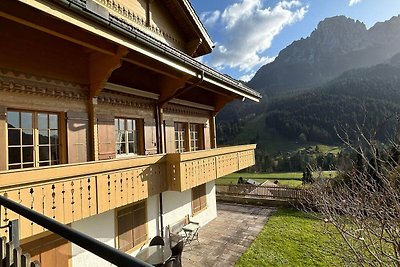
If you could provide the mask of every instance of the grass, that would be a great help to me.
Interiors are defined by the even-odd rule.
[[[340,258],[334,254],[340,252],[340,248],[334,248],[328,236],[321,233],[325,226],[324,223],[311,217],[306,213],[292,209],[282,209],[273,214],[255,240],[235,265],[236,267],[259,266],[294,266],[298,267],[305,266],[344,266]]]
[[[283,173],[255,173],[257,174],[251,173],[233,173],[223,177],[217,179],[216,182],[217,185],[236,184],[240,176],[244,179],[252,179],[258,182],[262,183],[266,181],[270,181],[273,182],[277,180],[280,184],[292,186],[296,187],[301,186],[302,172],[287,172]],[[325,171],[321,173],[325,177],[331,177],[329,176],[335,177],[337,172],[333,171]],[[316,176],[319,174],[315,173],[314,175]]]
[[[315,146],[318,145],[319,151],[325,154],[331,153],[336,154],[340,151],[340,147],[325,145],[313,142],[309,142],[305,144],[300,143],[289,139],[277,133],[273,130],[267,127],[265,121],[265,114],[262,114],[248,121],[243,129],[238,135],[234,137],[233,142],[235,144],[248,144],[250,140],[254,140],[258,147],[267,152],[271,155],[276,155],[279,151],[280,153],[293,152],[303,150],[311,146],[315,149]]]

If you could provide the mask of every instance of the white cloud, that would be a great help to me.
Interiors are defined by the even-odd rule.
[[[350,6],[352,6],[361,2],[363,0],[350,0],[349,5]]]
[[[212,27],[213,27],[220,17],[221,12],[218,10],[216,10],[212,12],[202,12],[204,13],[200,14],[200,18],[204,24],[206,26],[211,28]]]
[[[246,82],[250,81],[254,76],[256,72],[254,71],[253,71],[249,73],[241,76],[240,78],[239,76],[239,80]]]
[[[236,68],[245,73],[244,77],[255,68],[274,60],[274,58],[262,56],[263,53],[270,47],[273,40],[282,30],[286,26],[294,23],[303,19],[307,11],[308,7],[303,5],[299,0],[283,0],[279,2],[273,7],[267,7],[263,6],[263,0],[242,0],[229,6],[221,13],[219,22],[222,30],[223,42],[216,43],[216,47],[210,57],[209,63],[218,69],[224,69],[225,67]]]

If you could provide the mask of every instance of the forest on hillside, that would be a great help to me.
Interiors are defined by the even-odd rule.
[[[262,108],[265,115],[264,126],[272,132],[301,144],[306,147],[310,144],[318,144],[341,145],[340,137],[347,133],[352,138],[357,127],[362,128],[363,132],[381,141],[385,141],[396,133],[399,122],[400,106],[400,67],[387,64],[383,64],[368,68],[348,71],[337,78],[321,86],[300,93],[296,92],[265,100],[264,105],[242,105],[245,103],[236,103],[226,108],[223,120],[218,121],[218,143],[223,144],[235,145],[236,136],[247,127],[248,122],[257,116]],[[315,151],[310,154],[303,151],[292,151],[288,153],[277,153],[269,151],[264,147],[258,146],[256,154],[257,165],[253,169],[258,172],[273,171],[302,171],[308,163],[326,170],[334,169],[341,155],[332,155]],[[258,134],[250,136],[246,143],[256,143],[260,142]]]
[[[327,84],[307,92],[279,98],[271,99],[267,108],[265,122],[269,128],[275,129],[282,135],[292,139],[297,139],[303,142],[307,141],[320,142],[326,144],[336,144],[340,141],[339,136],[345,132],[351,134],[356,127],[362,127],[365,133],[373,134],[377,129],[376,138],[380,140],[384,140],[391,137],[389,133],[393,133],[398,123],[398,114],[400,114],[400,68],[392,65],[379,65],[371,68],[349,71]]]

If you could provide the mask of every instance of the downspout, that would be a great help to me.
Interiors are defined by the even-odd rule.
[[[199,85],[204,81],[204,71],[202,71],[199,77],[200,79],[196,82],[188,86],[183,88],[177,92],[172,96],[168,98],[163,101],[158,101],[155,108],[156,122],[157,147],[157,151],[160,155],[166,153],[166,147],[164,143],[164,138],[162,138],[163,125],[162,108],[166,103]],[[160,229],[161,235],[164,239],[164,233],[163,210],[163,196],[162,191],[159,195],[159,205],[160,225]]]

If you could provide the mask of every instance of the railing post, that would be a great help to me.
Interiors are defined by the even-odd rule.
[[[12,241],[15,247],[19,247],[20,243],[19,238],[19,221],[17,220],[11,220],[9,224],[9,235],[10,241]]]
[[[5,266],[6,256],[6,237],[1,237],[0,240],[0,266]]]
[[[8,267],[12,267],[14,262],[13,259],[13,255],[14,257],[13,252],[14,246],[12,241],[8,242],[7,241],[5,248],[6,246],[6,265],[4,266]]]
[[[21,267],[21,262],[22,252],[21,248],[16,246],[13,250],[13,256],[14,262],[13,267]]]

